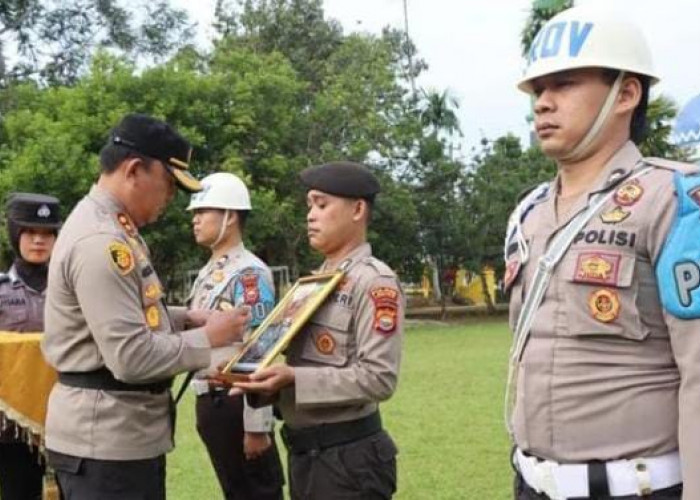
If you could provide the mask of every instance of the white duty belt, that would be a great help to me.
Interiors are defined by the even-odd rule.
[[[661,456],[609,461],[605,463],[609,491],[611,497],[640,496],[648,495],[655,491],[675,486],[682,482],[680,456],[678,450]],[[588,470],[587,464],[560,464],[556,462],[525,455],[520,449],[516,449],[513,459],[514,464],[526,483],[537,492],[546,495],[553,500],[566,500],[572,498],[586,498],[590,497]]]
[[[613,186],[607,191],[595,194],[591,199],[587,208],[575,216],[556,236],[550,244],[544,255],[539,258],[535,274],[520,311],[516,325],[513,342],[510,353],[509,368],[505,399],[505,422],[509,433],[513,435],[512,422],[512,414],[515,406],[517,381],[519,366],[530,332],[535,313],[541,304],[555,268],[567,251],[576,236],[609,199],[616,192]],[[648,173],[653,167],[645,167],[620,181],[629,181]]]

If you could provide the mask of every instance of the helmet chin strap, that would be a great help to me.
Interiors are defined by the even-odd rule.
[[[625,75],[624,71],[620,71],[607,96],[595,120],[582,140],[575,146],[571,152],[558,159],[561,161],[572,162],[580,160],[586,156],[590,151],[592,145],[600,134],[605,124],[610,117],[616,99],[619,93],[622,81]]]
[[[217,237],[215,241],[209,246],[211,250],[214,250],[217,246],[222,240],[225,234],[226,226],[228,222],[229,212],[228,209],[224,211],[224,216],[221,223],[219,232]]]

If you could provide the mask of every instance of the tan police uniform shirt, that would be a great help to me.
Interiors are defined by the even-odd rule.
[[[657,456],[680,448],[687,499],[700,497],[700,320],[679,320],[661,309],[654,267],[677,212],[673,181],[674,170],[696,171],[694,166],[658,161],[649,173],[632,181],[616,183],[615,178],[626,175],[640,166],[641,154],[630,141],[613,156],[592,189],[575,204],[566,216],[557,222],[555,208],[556,179],[549,188],[549,195],[526,215],[523,230],[531,255],[515,278],[507,280],[511,286],[510,318],[513,329],[538,262],[552,238],[573,217],[586,207],[589,194],[611,189],[616,191],[576,237],[556,269],[532,325],[531,335],[521,361],[513,421],[515,443],[522,449],[536,456],[561,462],[579,462]],[[512,245],[507,245],[507,269],[515,269],[519,255]]]
[[[396,275],[387,265],[372,256],[370,244],[363,244],[352,252],[341,265],[346,271],[346,277],[290,344],[287,354],[287,363],[295,368],[296,383],[280,392],[279,406],[286,425],[296,428],[327,423],[353,420],[366,416],[377,410],[378,403],[389,398],[396,388],[399,370],[403,337],[405,300]],[[334,271],[324,264],[320,272]]]
[[[58,372],[85,372],[107,367],[117,379],[129,383],[144,383],[161,381],[183,371],[200,369],[210,364],[210,344],[202,328],[175,333],[184,324],[184,316],[170,318],[163,302],[163,288],[151,263],[148,249],[120,203],[106,191],[94,185],[89,194],[79,202],[64,224],[54,248],[50,264],[45,314],[46,326],[42,348],[46,359]],[[66,454],[94,459],[127,460],[151,458],[173,449],[169,415],[170,393],[160,393],[91,390],[66,386],[58,382],[50,394],[46,427],[46,445],[48,449]]]
[[[218,258],[210,261],[198,274],[188,299],[189,308],[197,309],[221,308],[223,303],[232,306],[246,304],[251,307],[251,324],[253,328],[260,324],[274,307],[274,283],[271,271],[264,262],[248,250],[240,243]],[[256,409],[250,407],[244,399],[244,428],[246,432],[272,432],[274,425],[273,407],[267,406]],[[219,365],[229,360],[240,350],[242,342],[234,345],[213,349],[211,362],[209,368],[198,371],[192,384],[207,384],[203,378],[217,374]]]

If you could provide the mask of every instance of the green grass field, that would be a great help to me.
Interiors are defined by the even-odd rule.
[[[399,447],[399,491],[395,498],[403,500],[495,500],[512,498],[510,491],[511,471],[508,461],[509,447],[503,421],[503,396],[509,339],[506,323],[502,322],[479,322],[469,320],[463,324],[410,326],[406,334],[403,363],[398,392],[390,401],[382,405],[383,421]],[[222,498],[207,456],[194,427],[194,400],[188,393],[188,400],[181,402],[178,420],[177,449],[168,456],[168,498],[175,500],[205,500]]]

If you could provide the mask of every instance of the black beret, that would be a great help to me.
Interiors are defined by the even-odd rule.
[[[61,222],[59,208],[59,201],[56,197],[41,194],[27,193],[11,193],[6,205],[7,215],[8,221],[20,227],[40,227],[57,230],[61,227]]]
[[[177,131],[168,124],[149,116],[141,114],[127,114],[111,132],[110,141],[114,144],[128,148],[149,157],[162,161],[178,182],[179,187],[189,192],[201,191],[201,184],[188,171],[191,154],[191,145]]]
[[[364,165],[351,162],[333,162],[322,165],[306,168],[300,174],[301,181],[309,190],[313,189],[337,196],[349,198],[362,198],[372,201],[376,194],[380,192],[379,182],[372,172]]]

